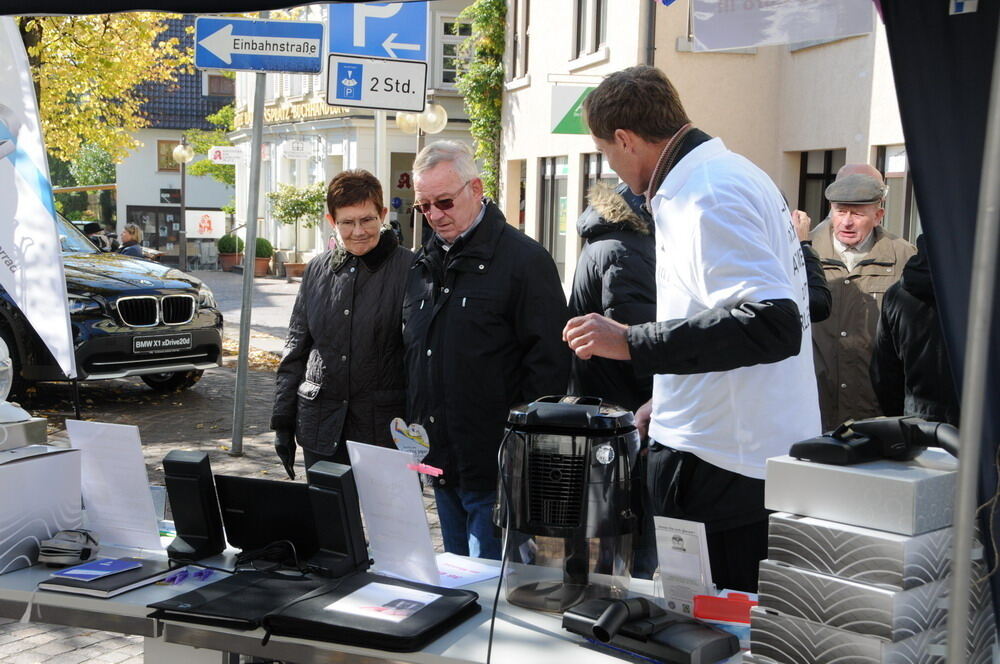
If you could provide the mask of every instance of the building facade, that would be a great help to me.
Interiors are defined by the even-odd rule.
[[[889,186],[885,227],[896,233],[913,239],[919,230],[884,29],[877,18],[871,34],[828,42],[772,46],[715,53],[693,52],[690,31],[690,0],[679,0],[668,6],[649,0],[508,0],[507,80],[503,108],[501,199],[509,219],[519,218],[521,227],[552,251],[568,291],[581,244],[574,223],[586,206],[586,191],[597,180],[617,181],[595,149],[578,116],[580,97],[607,73],[638,64],[653,64],[663,70],[674,84],[695,127],[722,138],[728,147],[752,160],[772,177],[794,207],[805,209],[817,224],[828,212],[822,192],[844,162],[867,162],[885,173]]]
[[[194,129],[210,130],[218,129],[205,118],[233,101],[233,79],[218,72],[194,71],[180,75],[174,84],[144,84],[142,91],[148,100],[142,109],[149,120],[149,125],[134,135],[141,145],[116,167],[118,233],[128,223],[136,223],[143,231],[143,244],[162,253],[162,262],[177,264],[180,249],[181,211],[181,167],[171,156],[185,130]],[[233,188],[207,176],[186,175],[184,183],[185,207],[190,211],[201,210],[213,217],[216,225],[225,217],[219,212],[234,196]],[[189,230],[187,252],[190,269],[215,268],[217,254],[215,241],[193,239]],[[176,19],[168,19],[168,27],[161,35],[162,39],[176,38],[192,44],[193,36],[187,29],[194,26],[194,15]],[[195,161],[206,158],[196,154]]]
[[[266,74],[257,235],[269,239],[284,257],[295,244],[294,227],[281,224],[272,218],[267,197],[280,183],[301,186],[327,181],[344,169],[366,169],[376,174],[376,114],[372,110],[328,105],[326,101],[327,80],[325,70],[319,74]],[[445,107],[450,120],[442,132],[431,137],[420,137],[402,132],[395,124],[393,112],[387,112],[386,167],[381,177],[390,218],[399,222],[406,243],[410,244],[413,195],[411,166],[420,141],[451,139],[472,143],[461,98],[454,86],[457,62],[456,46],[464,37],[451,33],[459,13],[470,0],[439,0],[427,4],[427,100]],[[236,75],[236,131],[230,135],[233,142],[248,151],[251,138],[253,95],[256,74],[241,72]],[[298,245],[306,260],[327,247],[332,229],[325,221],[312,228],[299,228]],[[237,188],[236,223],[239,228],[246,222],[249,167],[245,163],[237,165]],[[322,21],[329,26],[330,8],[327,4],[306,7],[300,20]],[[468,27],[463,25],[459,33],[468,34]]]

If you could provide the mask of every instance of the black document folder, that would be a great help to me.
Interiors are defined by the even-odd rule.
[[[149,605],[156,612],[151,616],[155,618],[249,630],[259,627],[266,615],[291,601],[324,585],[326,581],[300,575],[248,571],[238,573],[192,591]]]
[[[418,650],[467,619],[479,612],[478,595],[472,591],[439,587],[396,579],[365,572],[359,572],[334,581],[284,605],[264,618],[263,626],[271,634],[313,639],[384,650],[405,652]]]

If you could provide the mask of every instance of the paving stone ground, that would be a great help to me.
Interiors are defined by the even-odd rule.
[[[206,371],[200,383],[185,392],[168,394],[155,393],[137,378],[85,383],[80,386],[83,419],[135,425],[139,428],[150,484],[163,485],[162,459],[171,449],[208,451],[214,472],[244,476],[284,478],[284,473],[273,451],[273,433],[268,428],[273,392],[274,373],[267,371],[248,371],[242,456],[231,456],[233,418],[236,372],[232,365]],[[0,661],[4,664],[31,664],[49,662],[54,664],[107,663],[137,664],[142,661],[143,638],[84,629],[29,623],[0,619]],[[42,384],[26,406],[32,413],[49,418],[50,440],[66,440],[64,420],[73,418],[72,392],[69,384]],[[439,525],[431,494],[428,489],[424,497],[436,550],[442,550]],[[297,461],[298,481],[305,480],[301,457]],[[267,331],[256,331],[258,337],[267,335]],[[227,328],[227,337],[235,334]]]

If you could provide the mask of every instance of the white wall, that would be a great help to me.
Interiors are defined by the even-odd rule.
[[[157,172],[157,140],[179,140],[181,132],[173,130],[142,129],[137,132],[136,137],[142,144],[116,167],[117,189],[117,215],[119,232],[126,222],[126,210],[128,206],[166,206],[160,202],[160,189],[180,189],[180,172]],[[185,187],[186,207],[218,208],[230,202],[234,189],[208,176],[197,177],[187,173]],[[205,155],[196,155],[194,163],[205,158]]]

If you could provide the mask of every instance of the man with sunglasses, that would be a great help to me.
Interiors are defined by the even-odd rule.
[[[418,253],[408,278],[403,309],[408,421],[422,424],[429,434],[430,451],[424,462],[443,469],[443,475],[433,480],[445,550],[462,555],[500,559],[500,541],[490,518],[497,488],[497,455],[510,407],[547,395],[566,392],[571,354],[561,342],[561,330],[569,316],[555,261],[541,245],[509,225],[497,206],[483,197],[483,188],[471,150],[463,143],[439,140],[420,151],[413,165],[416,206],[434,232]]]

